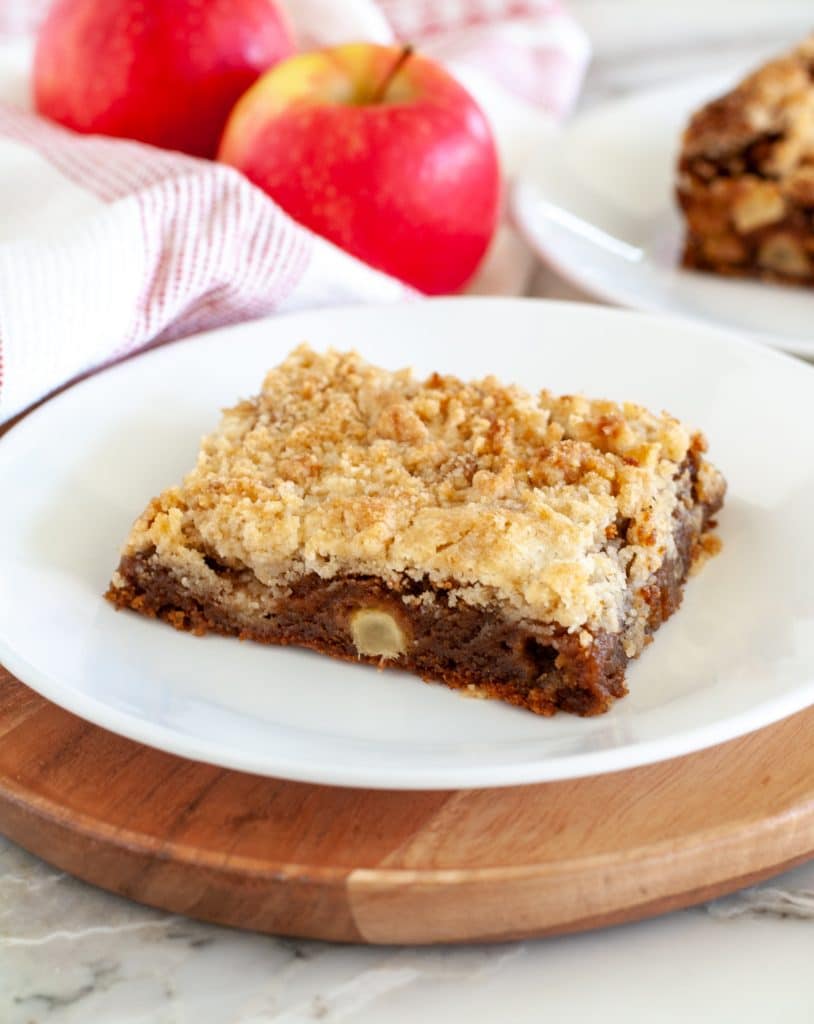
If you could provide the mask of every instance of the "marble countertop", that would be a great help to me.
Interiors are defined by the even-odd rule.
[[[106,894],[57,872],[7,842],[0,840],[0,1020],[7,1024],[405,1024],[421,1021],[538,1023],[542,1021],[684,1024],[688,1021],[810,1023],[814,1016],[814,989],[809,983],[814,916],[814,862],[766,884],[711,904],[648,921],[580,935],[492,946],[418,948],[352,947],[247,934],[153,911]]]
[[[537,1023],[541,1020],[643,1022],[715,1021],[809,1023],[814,1019],[814,988],[808,983],[814,927],[814,861],[765,884],[710,904],[648,921],[587,934],[502,945],[419,949],[347,947],[245,934],[150,910],[110,895],[63,875],[0,837],[0,1023],[5,1024],[291,1024],[313,1021],[353,1024],[399,1024],[417,1021]],[[805,33],[812,21],[809,5],[792,0],[723,0],[716,4],[685,0],[682,4],[649,0],[573,0],[572,5],[591,35],[596,53],[581,104],[585,105],[654,83],[760,59]],[[567,298],[584,298],[543,267],[534,272],[532,293]]]

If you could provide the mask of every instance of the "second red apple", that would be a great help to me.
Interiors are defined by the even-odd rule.
[[[471,278],[486,251],[496,226],[500,195],[500,174],[494,141],[485,116],[470,94],[438,64],[406,50],[369,44],[352,44],[289,58],[260,78],[239,102],[228,121],[217,158],[240,169],[298,221],[368,263],[430,294],[457,291]]]
[[[286,19],[273,0],[58,0],[52,5],[37,39],[33,77],[35,105],[39,112],[75,130],[130,138],[204,157],[214,157],[223,127],[234,103],[261,74],[295,48]]]

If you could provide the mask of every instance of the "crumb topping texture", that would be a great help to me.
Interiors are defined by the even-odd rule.
[[[683,152],[688,157],[704,156],[718,160],[742,151],[755,142],[765,143],[760,151],[751,155],[760,171],[770,177],[780,177],[792,173],[802,164],[814,159],[814,34],[794,50],[765,64],[749,75],[730,92],[708,104],[694,115],[685,134]]]
[[[449,601],[478,606],[500,604],[503,613],[555,622],[577,633],[582,627],[617,631],[623,627],[631,588],[640,587],[673,551],[674,514],[681,502],[690,503],[686,459],[705,450],[703,438],[666,414],[655,415],[638,406],[571,396],[533,395],[490,377],[469,383],[437,374],[418,382],[407,369],[393,373],[370,365],[352,351],[317,353],[302,345],[266,377],[260,395],[226,411],[217,430],[203,440],[197,464],[181,485],[154,499],[132,529],[124,554],[155,550],[190,585],[216,579],[217,563],[246,572],[284,598],[289,584],[304,574],[377,576],[399,589],[406,579],[447,591]],[[709,493],[724,488],[718,472],[701,459],[703,485]],[[417,587],[405,600],[423,601],[428,595]]]

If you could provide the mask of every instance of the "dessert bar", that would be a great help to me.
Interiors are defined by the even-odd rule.
[[[677,197],[687,223],[683,265],[724,275],[747,275],[810,286],[814,280],[814,35],[794,51],[761,67],[728,93],[703,107],[693,116],[684,134],[679,162]]]
[[[224,412],[220,426],[202,442],[197,464],[182,483],[155,498],[135,523],[107,593],[110,602],[196,633],[215,632],[266,643],[299,645],[342,659],[398,667],[478,696],[494,697],[547,716],[561,709],[586,716],[602,712],[626,692],[625,668],[679,604],[690,569],[716,546],[709,532],[724,495],[724,479],[704,457],[704,438],[667,414],[652,414],[637,405],[526,391],[491,378],[470,382],[435,373],[422,382],[406,370],[391,372],[369,364],[352,351],[318,353],[303,345],[267,375],[259,395]]]

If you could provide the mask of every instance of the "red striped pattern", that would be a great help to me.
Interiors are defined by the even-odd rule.
[[[532,17],[560,10],[559,0],[378,0],[378,5],[400,36],[405,28],[409,37],[418,38],[438,32],[454,30],[467,26],[487,24],[492,21],[515,17]],[[35,31],[47,12],[52,0],[0,0],[0,36],[21,35]],[[287,0],[293,4],[297,0]]]
[[[175,177],[180,173],[206,172],[212,169],[212,163],[179,153],[167,151],[127,140],[77,134],[13,106],[0,102],[0,134],[30,146],[60,171],[65,177],[109,202]]]
[[[419,42],[430,37],[519,18],[542,18],[561,13],[562,8],[558,0],[378,0],[378,5],[399,37]]]
[[[124,339],[116,355],[127,353],[149,339],[165,340],[270,313],[295,290],[308,264],[312,239],[270,200],[232,169],[191,161],[195,166],[161,174],[152,184],[143,184],[133,192],[138,200],[149,272],[129,336]]]
[[[30,146],[68,179],[108,203],[137,203],[141,228],[145,273],[129,330],[123,338],[111,339],[112,361],[150,342],[168,339],[272,313],[296,288],[309,263],[313,239],[268,198],[232,168],[127,141],[77,135],[13,107],[0,103],[0,136]],[[4,379],[3,340],[0,336],[0,390]]]

